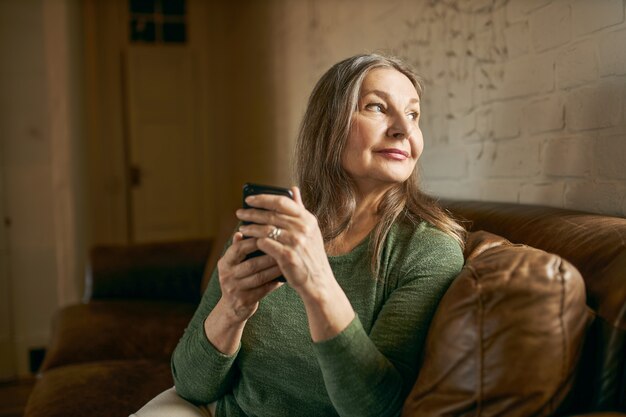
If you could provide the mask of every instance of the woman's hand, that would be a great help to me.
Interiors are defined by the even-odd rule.
[[[304,208],[298,187],[292,187],[294,200],[282,196],[261,194],[248,197],[245,201],[254,208],[237,210],[237,216],[240,220],[249,221],[256,224],[241,226],[239,231],[248,236],[257,238],[257,244],[259,248],[275,260],[292,288],[301,293],[313,288],[318,287],[325,281],[334,279],[327,257],[322,236],[315,216]],[[277,227],[280,231],[277,236],[272,237],[272,233]]]
[[[215,348],[224,354],[229,355],[234,354],[238,349],[246,322],[257,310],[261,299],[283,284],[274,280],[282,274],[274,259],[266,255],[245,260],[246,255],[258,249],[256,239],[243,239],[243,235],[238,232],[233,235],[232,244],[226,251],[217,264],[222,295],[215,307],[209,314],[204,322],[204,330],[207,338]]]
[[[239,230],[246,235],[257,238],[257,247],[275,260],[290,286],[297,292],[303,301],[307,314],[312,340],[319,341],[328,339],[342,332],[354,318],[355,314],[350,303],[342,289],[337,282],[328,261],[321,232],[316,219],[303,205],[298,187],[292,187],[294,199],[273,195],[258,195],[247,197],[246,202],[254,209],[241,209],[237,211],[237,218],[257,224],[242,226]],[[274,229],[280,229],[280,234]]]
[[[226,251],[217,264],[222,295],[220,302],[230,311],[232,321],[243,322],[250,318],[258,309],[259,301],[283,283],[273,281],[282,274],[274,259],[269,256],[264,255],[245,260],[246,255],[257,250],[257,239],[244,239],[242,234],[238,232],[233,236],[232,244]]]

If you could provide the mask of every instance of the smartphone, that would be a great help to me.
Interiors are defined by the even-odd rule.
[[[261,194],[280,195],[288,197],[293,199],[293,194],[291,190],[286,188],[273,186],[250,183],[246,183],[243,187],[243,208],[252,208],[244,201],[248,196]],[[245,260],[255,257],[260,256],[264,254],[262,251],[258,250],[251,253],[246,256]],[[286,281],[284,277],[280,276],[275,280],[284,282]],[[251,222],[244,221],[243,224],[251,224]]]

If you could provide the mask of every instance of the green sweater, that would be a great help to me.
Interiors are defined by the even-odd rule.
[[[460,246],[450,237],[422,221],[418,226],[394,224],[385,242],[381,259],[380,277],[375,280],[370,269],[369,237],[347,254],[328,258],[336,279],[347,295],[357,315],[344,331],[331,339],[317,343],[312,342],[303,303],[295,291],[286,284],[262,300],[259,308],[246,325],[238,352],[231,356],[225,355],[216,350],[204,335],[203,322],[222,294],[215,271],[199,306],[173,354],[172,368],[176,389],[179,395],[199,405],[217,401],[217,417],[253,416],[273,417],[338,416],[398,416],[419,371],[420,359],[428,328],[440,299],[464,263]]]

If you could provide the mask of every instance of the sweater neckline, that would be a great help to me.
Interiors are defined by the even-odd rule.
[[[356,245],[353,249],[346,253],[338,255],[327,255],[329,261],[339,262],[346,261],[350,261],[362,254],[364,250],[366,250],[370,240],[372,232],[370,232],[367,236]]]

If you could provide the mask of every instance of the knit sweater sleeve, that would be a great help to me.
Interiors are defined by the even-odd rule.
[[[231,355],[226,355],[217,350],[209,341],[204,330],[204,321],[217,303],[221,296],[217,268],[213,273],[203,297],[188,326],[173,353],[171,360],[172,372],[177,394],[195,404],[205,404],[215,401],[231,390],[237,371],[233,365],[238,353]]]
[[[392,269],[394,274],[399,274],[398,285],[390,294],[376,318],[368,335],[357,316],[340,335],[314,345],[328,393],[335,408],[341,417],[360,416],[399,416],[404,400],[416,378],[427,331],[439,301],[462,267],[463,259],[461,248],[453,239],[430,227],[419,239],[413,239],[404,251],[396,257],[396,264]]]

